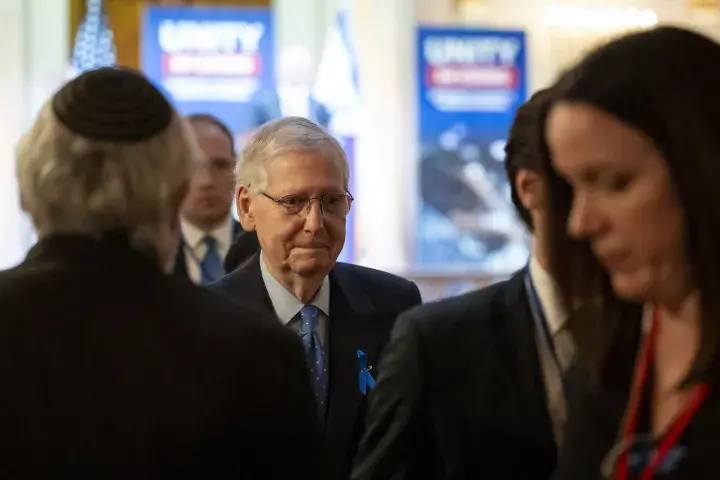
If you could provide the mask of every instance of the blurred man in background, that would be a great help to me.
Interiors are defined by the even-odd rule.
[[[314,81],[314,69],[312,56],[307,48],[300,46],[290,46],[281,52],[278,64],[278,71],[275,89],[261,91],[253,102],[252,128],[256,128],[268,122],[282,117],[293,116],[301,117],[311,120],[325,128],[329,126],[331,118],[329,110],[322,104],[314,99],[312,93]]]
[[[233,219],[231,210],[235,184],[234,168],[236,164],[234,138],[228,127],[215,117],[207,114],[198,114],[187,117],[203,156],[203,163],[195,172],[191,179],[188,194],[181,209],[182,227],[181,247],[178,251],[174,269],[175,273],[188,277],[196,284],[206,284],[218,280],[225,272],[224,263],[231,245],[240,237],[244,237],[240,243],[246,247],[243,255],[249,257],[259,248],[256,235],[244,232],[238,222]],[[234,258],[232,262],[241,262],[241,258]]]
[[[103,68],[80,75],[60,90],[44,108],[17,151],[17,169],[22,205],[32,218],[40,240],[20,266],[0,273],[0,447],[0,470],[4,479],[52,479],[271,478],[322,478],[323,441],[299,339],[271,320],[170,274],[180,238],[179,214],[192,172],[201,158],[190,131],[165,98],[139,73],[124,69]],[[278,462],[278,445],[285,447]]]

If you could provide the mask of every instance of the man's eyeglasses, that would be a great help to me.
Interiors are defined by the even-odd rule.
[[[313,200],[318,201],[322,214],[337,217],[345,217],[349,212],[354,198],[349,192],[325,195],[321,197],[310,197],[294,195],[285,196],[277,199],[261,191],[262,195],[273,201],[289,215],[297,215],[301,213],[310,211]]]

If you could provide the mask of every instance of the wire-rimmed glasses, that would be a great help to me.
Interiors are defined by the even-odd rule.
[[[332,194],[327,194],[320,197],[310,197],[298,195],[289,195],[279,198],[275,198],[264,192],[261,192],[262,195],[273,201],[289,215],[297,215],[303,212],[309,212],[313,201],[318,201],[321,212],[325,215],[337,217],[344,217],[349,213],[354,197],[348,192]]]

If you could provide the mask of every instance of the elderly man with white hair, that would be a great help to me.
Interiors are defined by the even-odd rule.
[[[191,132],[166,99],[139,73],[126,69],[103,68],[76,77],[51,98],[18,148],[17,167],[22,205],[34,221],[40,240],[20,266],[0,273],[0,463],[2,478],[111,479],[173,478],[322,478],[322,466],[316,454],[325,446],[299,339],[261,315],[169,274],[179,242],[179,212],[197,154]],[[278,445],[292,445],[277,462]]]
[[[212,287],[226,293],[237,300],[278,317],[274,322],[283,324],[300,335],[304,344],[320,417],[325,424],[329,438],[332,478],[347,478],[352,459],[364,427],[365,399],[372,385],[370,374],[378,373],[373,369],[398,314],[422,302],[419,291],[414,283],[391,274],[358,266],[336,262],[345,242],[346,220],[354,198],[348,190],[349,172],[347,160],[339,143],[315,123],[300,117],[288,117],[263,125],[245,146],[238,164],[237,206],[243,229],[257,232],[262,251]]]

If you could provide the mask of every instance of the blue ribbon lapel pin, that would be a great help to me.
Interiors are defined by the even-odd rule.
[[[372,366],[368,366],[367,357],[365,353],[361,350],[357,350],[358,372],[358,383],[360,391],[363,395],[367,395],[368,390],[372,391],[375,386],[375,381],[371,373]]]

